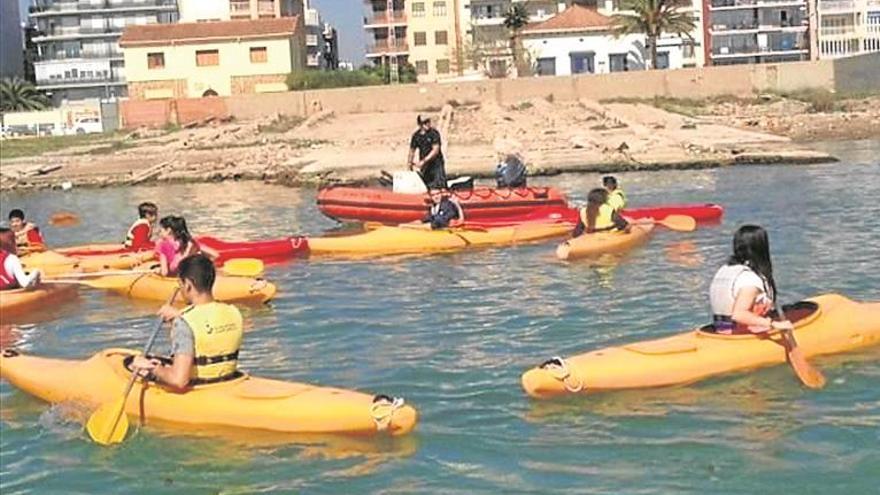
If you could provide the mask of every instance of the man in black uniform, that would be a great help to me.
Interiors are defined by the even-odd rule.
[[[419,129],[412,135],[407,163],[410,170],[417,166],[424,182],[429,189],[447,189],[447,183],[444,158],[441,149],[441,138],[439,132],[432,127],[430,117],[421,115],[417,117]],[[419,153],[419,160],[414,162],[414,156],[417,149]]]

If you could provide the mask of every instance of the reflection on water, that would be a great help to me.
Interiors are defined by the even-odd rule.
[[[743,222],[757,222],[769,228],[778,285],[786,302],[824,292],[840,292],[856,299],[880,299],[880,206],[875,198],[880,185],[878,145],[838,164],[795,167],[752,167],[617,175],[634,205],[673,202],[720,202],[727,208],[723,223],[683,234],[660,229],[652,241],[626,258],[561,264],[554,256],[555,242],[427,257],[410,256],[373,260],[296,260],[268,267],[267,278],[280,286],[277,299],[268,307],[244,309],[247,327],[241,365],[255,375],[402,396],[421,412],[416,434],[405,439],[289,438],[252,432],[182,431],[178,425],[148,425],[118,448],[101,449],[86,441],[78,425],[55,419],[53,409],[0,383],[0,470],[4,493],[139,492],[163,493],[346,492],[437,492],[764,493],[808,485],[815,491],[865,493],[876,489],[880,463],[879,349],[814,360],[830,380],[822,392],[804,391],[785,366],[710,380],[693,386],[606,394],[548,402],[528,400],[519,387],[520,373],[547,358],[683,331],[708,320],[707,289],[713,273],[729,254],[731,234]],[[62,245],[119,241],[136,214],[136,204],[146,200],[159,202],[161,214],[182,213],[196,232],[228,238],[266,238],[325,231],[339,227],[316,212],[313,192],[244,182],[3,195],[2,208],[22,207],[42,226],[49,241]],[[57,308],[51,318],[0,334],[29,352],[83,358],[106,346],[142,347],[153,321],[156,306],[82,289],[77,303]],[[534,178],[533,182],[558,184],[579,201],[599,182],[599,175]],[[63,228],[50,225],[47,218],[57,210],[78,213],[81,225]]]

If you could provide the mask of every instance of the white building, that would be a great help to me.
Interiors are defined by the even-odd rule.
[[[630,35],[615,37],[613,33],[613,19],[593,9],[574,4],[561,13],[545,21],[528,25],[522,32],[523,47],[531,58],[538,75],[566,75],[588,73],[594,74],[645,69],[645,35]],[[664,37],[658,43],[658,68],[679,68],[683,67],[682,40],[678,37]]]
[[[856,55],[863,53],[880,51],[880,0],[815,0],[818,17],[818,58],[835,58]]]
[[[22,75],[24,70],[23,59],[23,54],[22,31],[19,10],[18,1],[2,1],[0,4],[0,77],[13,77]]]

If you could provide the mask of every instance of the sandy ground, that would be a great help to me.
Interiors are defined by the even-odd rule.
[[[864,138],[880,130],[880,112],[877,98],[864,100],[862,106],[827,114],[812,113],[799,102],[786,101],[754,106],[731,103],[713,104],[701,109],[704,115],[687,116],[640,103],[556,102],[532,98],[504,108],[493,103],[445,108],[435,113],[435,123],[445,139],[448,174],[490,177],[499,158],[508,153],[521,154],[533,175],[567,172],[709,167],[748,163],[810,163],[834,160],[828,154],[810,150],[789,137],[808,140],[830,136],[840,138]],[[144,130],[136,131],[128,139],[130,147],[111,154],[89,155],[89,147],[70,148],[36,157],[4,160],[0,169],[0,189],[43,187],[120,185],[154,181],[206,181],[256,179],[292,184],[364,183],[377,179],[381,170],[391,171],[404,168],[410,134],[415,130],[416,112],[338,115],[325,111],[275,132],[265,130],[278,116],[269,116],[258,122],[213,123],[170,133]],[[834,122],[858,123],[847,128]]]

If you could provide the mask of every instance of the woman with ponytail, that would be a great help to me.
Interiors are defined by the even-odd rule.
[[[617,230],[624,231],[628,229],[628,222],[620,216],[618,212],[608,203],[608,191],[601,188],[597,188],[590,191],[588,195],[586,207],[581,209],[579,213],[579,221],[573,233],[572,237],[577,237],[585,233],[603,232]]]

